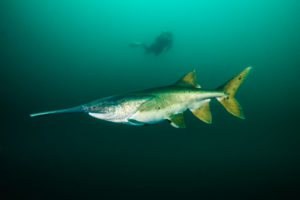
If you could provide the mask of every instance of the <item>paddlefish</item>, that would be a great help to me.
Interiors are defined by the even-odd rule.
[[[31,114],[29,115],[33,117],[63,113],[87,113],[91,116],[100,119],[112,122],[133,125],[145,125],[154,124],[163,121],[168,120],[173,127],[178,128],[185,128],[186,126],[184,121],[183,114],[186,110],[190,110],[195,116],[204,122],[210,124],[212,123],[212,117],[209,104],[212,99],[217,99],[225,108],[228,112],[237,117],[243,119],[245,118],[242,108],[235,98],[235,93],[248,74],[252,67],[248,67],[218,88],[212,90],[206,89],[202,89],[196,81],[195,69],[192,71],[186,74],[178,81],[168,86],[150,89],[102,98],[82,105],[65,109],[44,112]]]

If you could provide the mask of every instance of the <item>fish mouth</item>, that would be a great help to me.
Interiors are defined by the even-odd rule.
[[[106,119],[105,114],[98,113],[94,112],[96,113],[90,112],[88,114],[93,117],[96,118],[101,119],[105,119],[105,117]]]

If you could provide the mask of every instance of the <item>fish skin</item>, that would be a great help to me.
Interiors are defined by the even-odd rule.
[[[100,119],[113,122],[134,125],[141,125],[154,124],[168,119],[173,127],[180,128],[184,128],[185,126],[182,113],[189,109],[200,119],[207,123],[211,123],[211,117],[210,110],[208,106],[210,100],[216,98],[226,108],[228,112],[238,117],[243,119],[244,117],[241,107],[234,97],[235,92],[250,71],[251,67],[248,67],[220,87],[214,90],[203,89],[196,83],[195,70],[188,73],[174,84],[167,86],[119,95],[102,98],[87,104],[80,105],[72,108],[45,112],[32,114],[29,116],[34,117],[51,114],[80,112],[87,113],[91,116]],[[203,104],[206,105],[205,109],[200,109]]]

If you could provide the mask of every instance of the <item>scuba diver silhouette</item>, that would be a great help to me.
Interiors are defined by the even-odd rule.
[[[131,47],[140,47],[140,46],[144,48],[146,53],[150,53],[148,54],[155,53],[153,54],[158,55],[161,53],[165,50],[167,51],[172,47],[173,39],[172,33],[168,31],[163,31],[155,40],[151,45],[148,45],[142,42],[133,42],[128,45]]]

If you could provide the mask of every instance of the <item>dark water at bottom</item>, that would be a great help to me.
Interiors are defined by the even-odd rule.
[[[9,1],[2,0],[0,4],[0,88],[1,121],[0,142],[0,199],[199,199],[299,199],[300,161],[299,108],[300,40],[299,11],[300,5],[298,1],[175,1]],[[237,92],[237,98],[244,109],[246,120],[241,120],[231,115],[215,100],[210,104],[214,122],[209,126],[200,121],[189,112],[184,113],[187,129],[175,129],[166,122],[151,126],[139,127],[111,123],[95,119],[83,114],[71,114],[34,118],[29,117],[30,113],[75,106],[102,97],[125,92],[167,85],[175,82],[184,74],[195,68],[199,84],[204,88],[214,89],[249,65],[253,65],[253,70]],[[133,41],[144,41],[149,43],[165,28],[173,32],[174,43],[170,51],[157,56],[144,54],[141,49],[129,49],[128,44]]]

